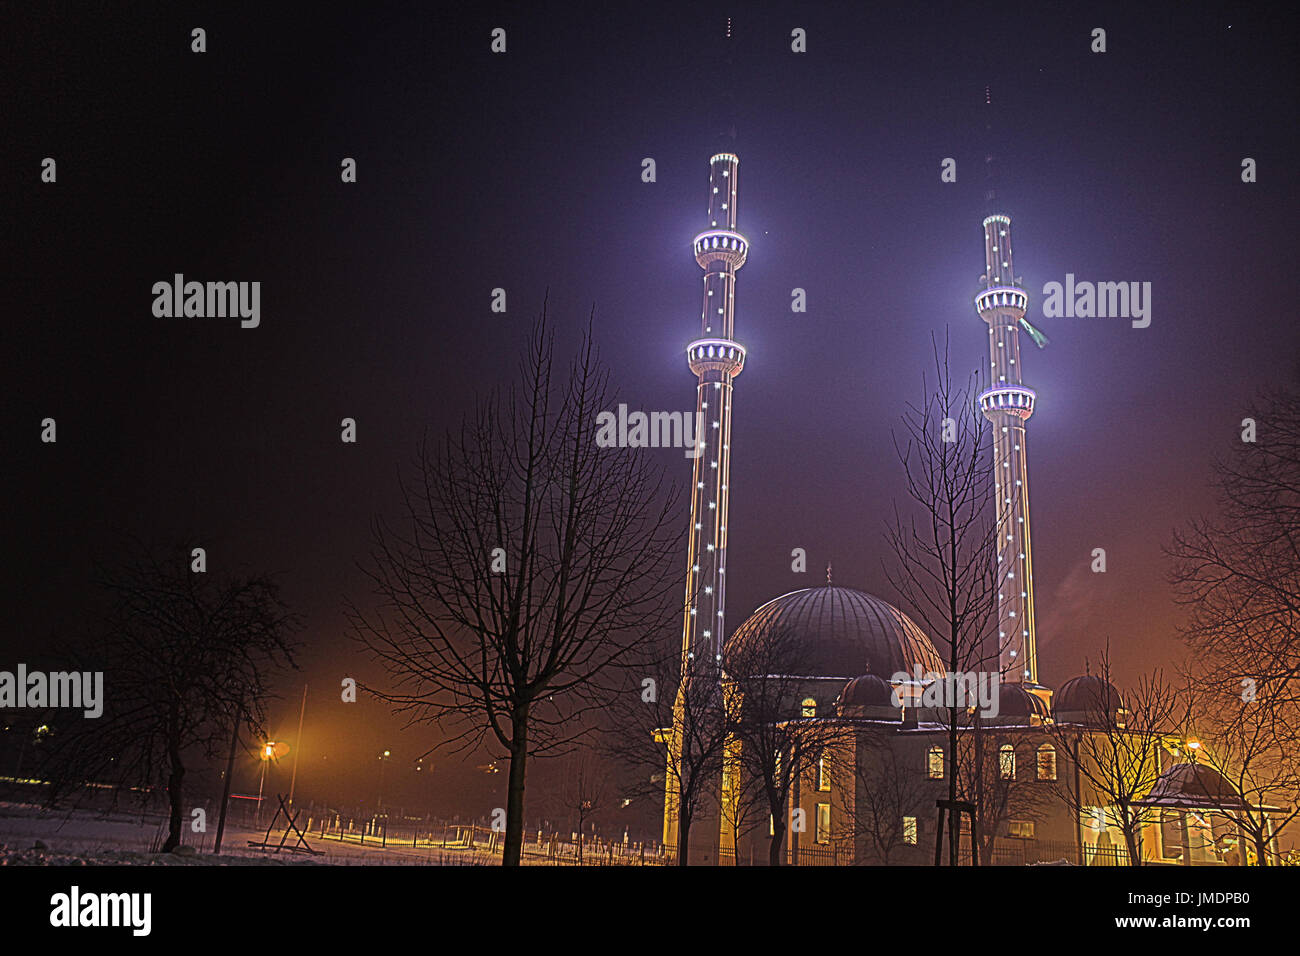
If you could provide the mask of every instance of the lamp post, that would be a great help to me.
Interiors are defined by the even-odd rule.
[[[262,769],[259,781],[259,789],[257,805],[257,815],[259,827],[261,819],[261,810],[263,797],[264,787],[268,764],[275,755],[276,749],[276,744],[268,740],[261,749],[260,758],[262,761]]]
[[[389,750],[384,750],[379,758],[381,765],[379,781],[379,793],[377,803],[377,810],[382,810],[382,794],[384,779],[384,772],[387,761],[391,754]]]

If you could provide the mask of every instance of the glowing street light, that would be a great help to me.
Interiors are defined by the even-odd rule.
[[[381,765],[379,780],[377,806],[377,810],[382,810],[382,792],[383,788],[384,772],[388,759],[391,755],[390,751],[385,749],[378,758]]]
[[[285,743],[268,741],[260,748],[259,757],[262,762],[262,771],[260,776],[257,809],[259,822],[263,797],[264,787],[268,765],[270,761],[279,759],[288,753],[290,747]]]

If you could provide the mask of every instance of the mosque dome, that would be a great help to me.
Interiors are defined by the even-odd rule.
[[[1122,700],[1116,689],[1104,679],[1095,675],[1084,675],[1067,680],[1056,693],[1053,708],[1057,721],[1089,724],[1101,722],[1108,723],[1112,715],[1122,707]]]
[[[855,678],[846,684],[840,694],[839,703],[841,707],[893,707],[893,687],[884,679],[874,674],[866,674]]]
[[[797,641],[800,676],[842,678],[873,675],[887,681],[895,672],[946,671],[928,636],[905,614],[885,601],[859,590],[829,585],[790,592],[761,605],[731,636],[728,646],[741,646],[767,632],[786,631]]]
[[[999,684],[999,696],[997,721],[1016,724],[1032,722],[1033,718],[1044,719],[1048,716],[1047,706],[1041,698],[1018,683]]]

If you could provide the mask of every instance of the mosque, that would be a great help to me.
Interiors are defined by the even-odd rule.
[[[933,864],[939,859],[939,802],[948,798],[951,775],[974,765],[981,806],[946,807],[960,818],[960,858],[972,861],[972,824],[983,832],[975,860],[982,865],[1060,862],[1079,865],[1126,865],[1128,850],[1116,814],[1080,772],[1079,741],[1124,727],[1124,705],[1115,688],[1093,675],[1075,677],[1054,690],[1038,681],[1026,432],[1038,395],[1022,383],[1020,332],[1042,338],[1025,319],[1028,297],[1014,272],[1010,217],[998,207],[989,159],[988,213],[982,224],[985,267],[973,305],[989,329],[989,386],[977,399],[991,425],[998,535],[997,566],[997,715],[961,724],[953,768],[946,707],[926,706],[921,680],[901,681],[899,674],[946,674],[944,660],[929,636],[900,609],[866,592],[831,584],[794,591],[765,602],[726,638],[725,607],[732,395],[748,354],[734,336],[736,275],[748,258],[749,242],[738,230],[739,158],[729,142],[710,158],[708,227],[693,239],[693,254],[704,273],[700,336],[686,347],[687,363],[697,378],[697,422],[701,423],[693,476],[681,662],[683,687],[662,738],[668,748],[663,839],[675,848],[683,795],[680,766],[692,735],[692,714],[685,688],[713,688],[719,700],[725,692],[724,653],[780,632],[798,644],[801,663],[785,719],[826,721],[839,728],[834,749],[795,781],[787,806],[790,822],[781,859],[789,864]],[[1173,734],[1156,758],[1158,778],[1146,797],[1139,851],[1145,861],[1188,865],[1241,862],[1248,842],[1227,816],[1242,800],[1221,776],[1201,765]],[[708,796],[691,815],[688,862],[704,865],[766,863],[775,823],[770,814],[746,824],[734,804],[745,783],[733,740]]]

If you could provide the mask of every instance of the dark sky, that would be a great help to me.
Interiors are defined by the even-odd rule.
[[[151,541],[202,528],[212,565],[276,571],[307,624],[303,674],[286,679],[273,730],[292,734],[303,680],[312,686],[301,779],[324,789],[387,746],[404,767],[437,738],[429,731],[399,732],[378,703],[337,704],[340,677],[375,675],[344,637],[342,597],[366,597],[357,569],[375,514],[394,512],[397,471],[424,428],[452,424],[483,390],[506,379],[546,291],[567,343],[594,306],[601,350],[631,408],[690,410],[695,392],[682,347],[697,334],[700,280],[688,243],[704,223],[713,98],[727,74],[717,57],[723,7],[643,5],[445,5],[314,7],[223,3],[140,10],[64,2],[2,13],[6,254],[3,366],[5,609],[0,668],[87,627],[91,562],[113,558],[126,532]],[[982,268],[983,89],[990,84],[999,112],[997,157],[1032,319],[1052,340],[1042,352],[1025,344],[1024,379],[1040,395],[1028,438],[1041,677],[1058,686],[1110,639],[1119,669],[1171,665],[1181,654],[1163,549],[1173,528],[1208,507],[1209,464],[1235,441],[1242,403],[1260,387],[1296,376],[1295,23],[1265,12],[1198,4],[1010,8],[798,3],[733,12],[741,226],[753,248],[738,281],[736,335],[750,350],[734,403],[728,629],[769,597],[819,582],[829,559],[837,582],[892,597],[882,571],[884,524],[903,488],[889,433],[930,365],[930,336],[950,330],[956,369],[984,364],[987,334],[971,303]],[[236,320],[154,318],[151,286],[179,272],[192,279],[261,281],[262,326],[245,331]],[[1042,286],[1071,272],[1080,279],[1153,283],[1152,325],[1136,330],[1124,319],[1042,319]],[[678,450],[656,453],[683,484],[691,467]],[[448,794],[474,773],[442,757]],[[359,444],[339,442],[341,417],[358,419]],[[57,418],[58,445],[39,443],[39,421]],[[808,549],[809,574],[790,573],[793,547]],[[340,183],[341,158],[356,157],[359,183]],[[43,157],[57,159],[58,184],[38,181]],[[1091,28],[1106,28],[1108,52],[1089,53]],[[493,56],[488,34],[505,27],[509,52]],[[1241,158],[1257,159],[1259,182],[1240,182]],[[492,288],[507,289],[508,313],[489,311]],[[958,160],[957,184],[939,181],[944,157]],[[207,29],[207,53],[189,52],[194,26]],[[1107,549],[1108,573],[1088,571],[1095,547]],[[790,52],[792,28],[807,30],[808,53]],[[807,290],[808,312],[790,312],[793,287]],[[656,159],[657,183],[640,181],[642,158]]]

